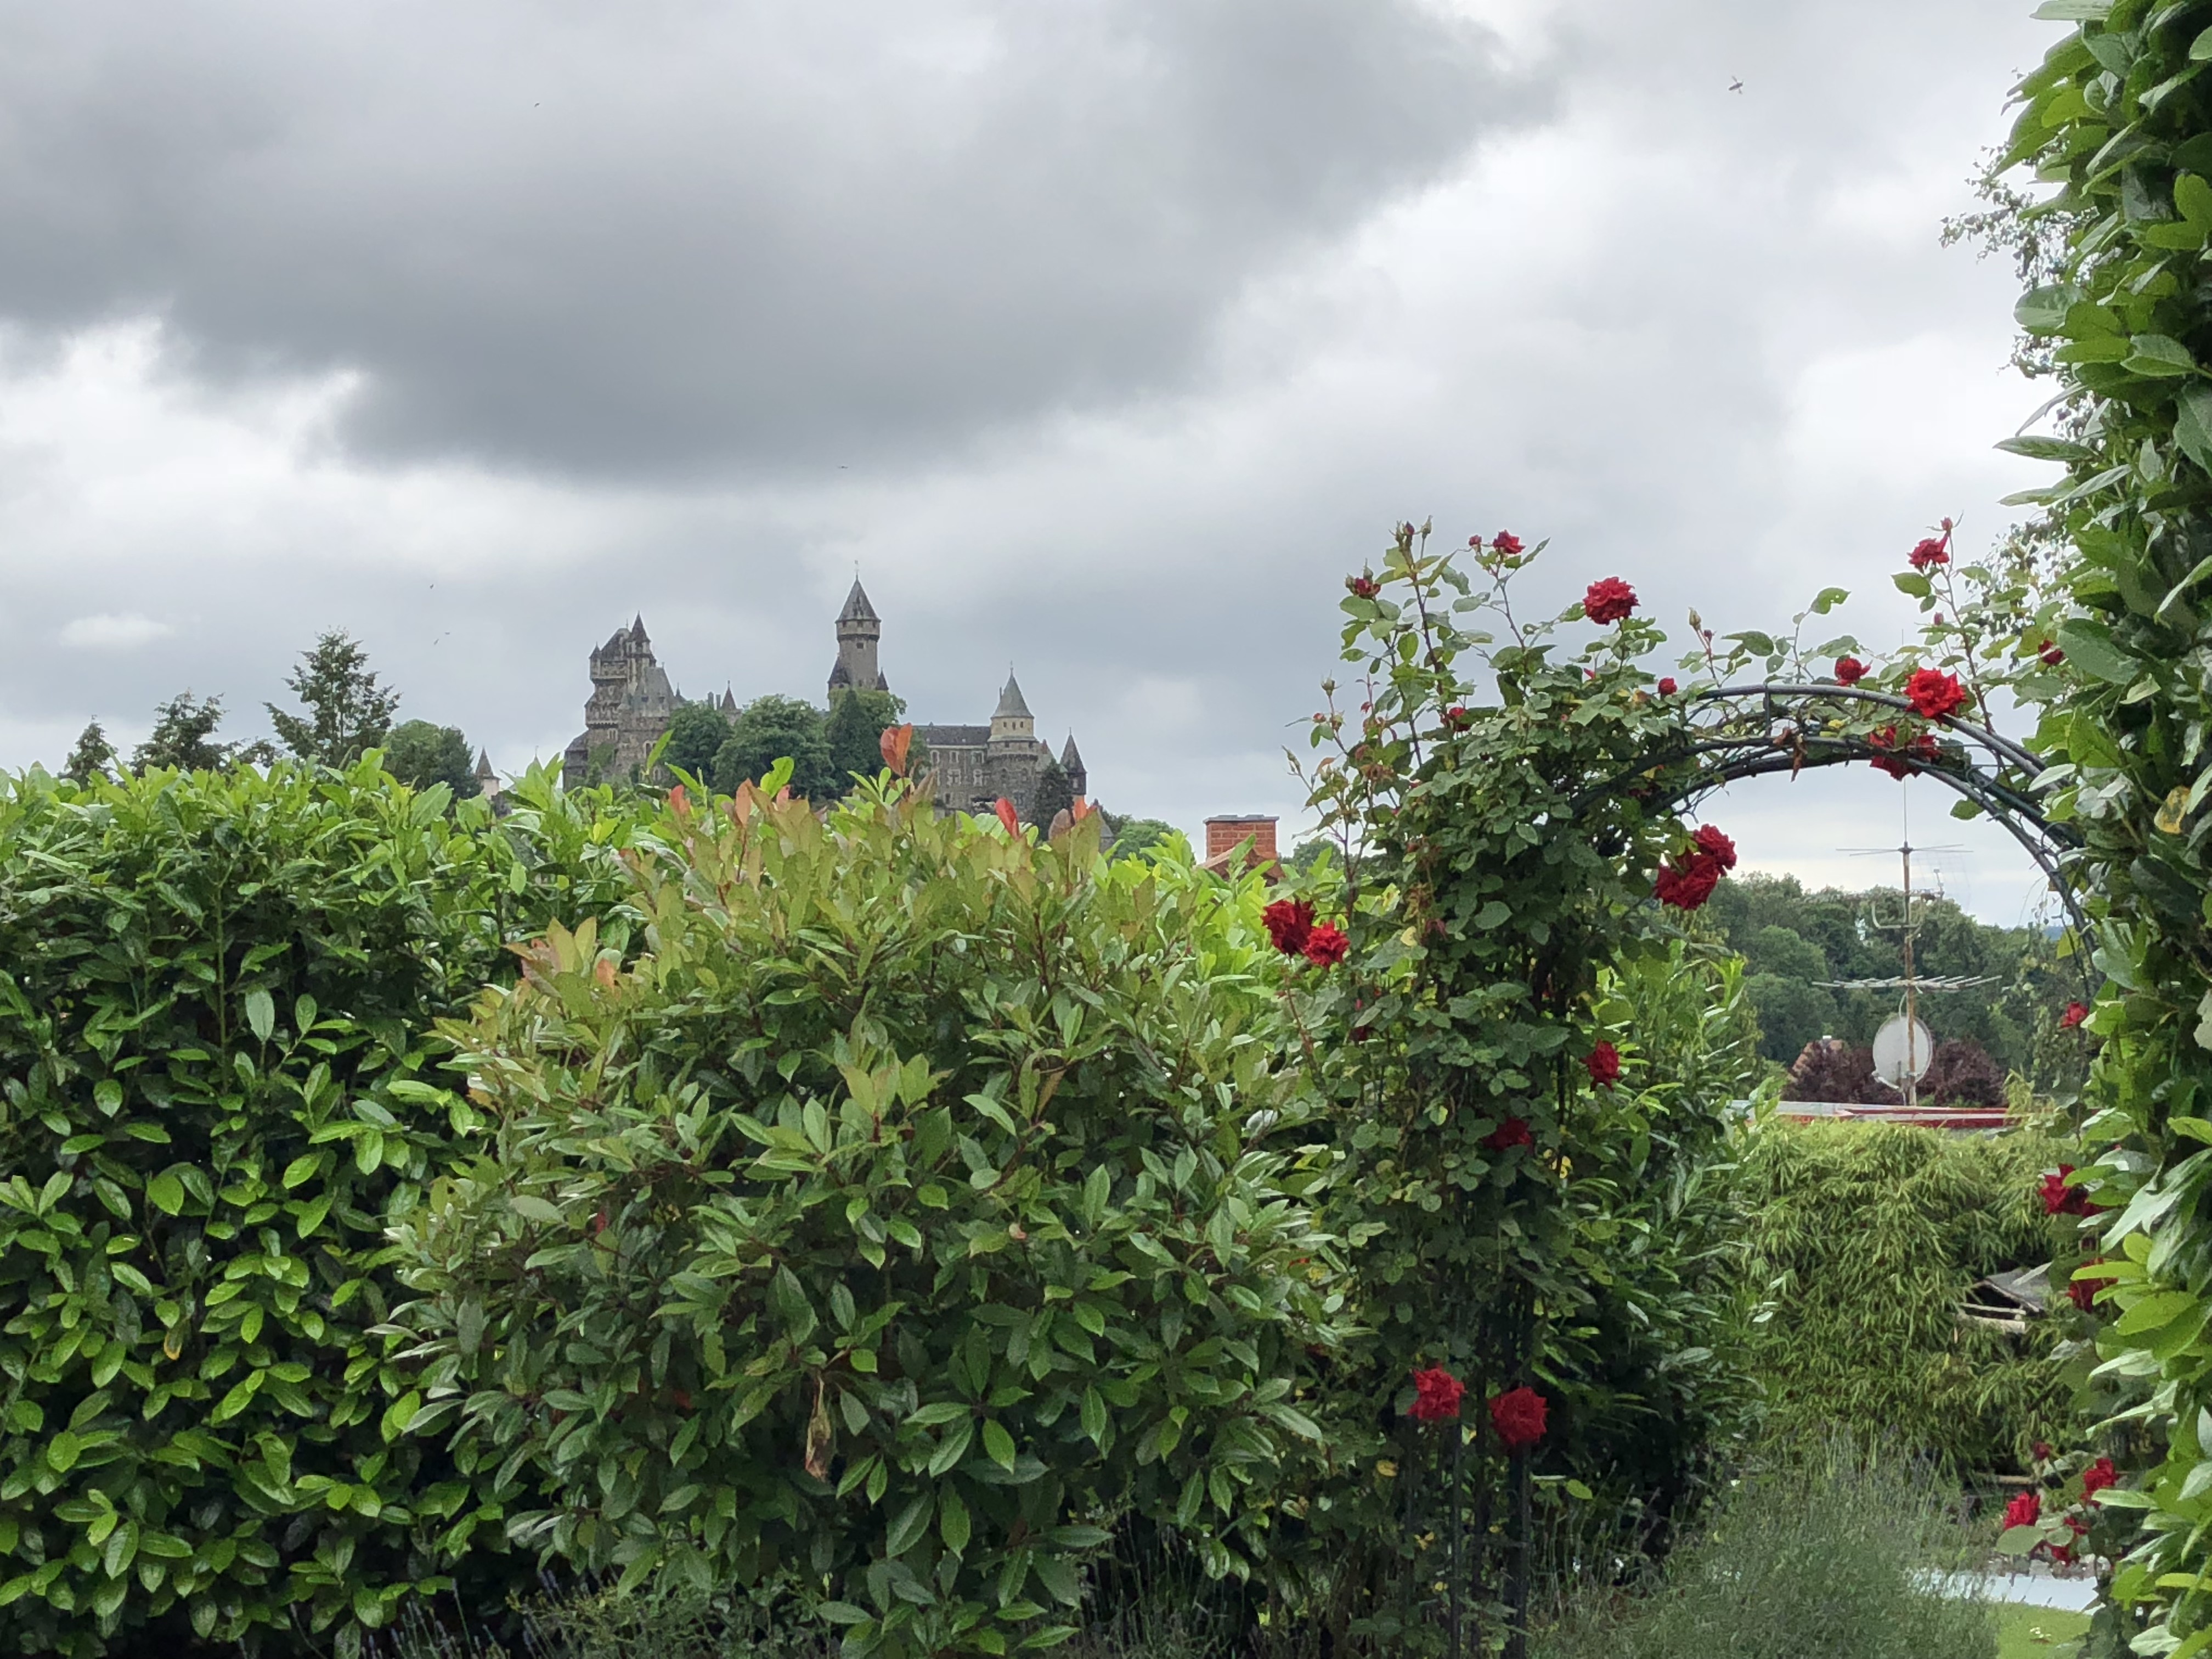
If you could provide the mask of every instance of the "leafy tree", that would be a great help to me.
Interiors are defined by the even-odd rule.
[[[309,763],[343,768],[352,765],[368,748],[380,746],[389,733],[398,696],[379,685],[376,674],[367,668],[366,649],[341,630],[324,634],[285,682],[299,697],[307,712],[303,717],[265,704],[278,738],[291,755]]]
[[[1152,818],[1133,817],[1121,819],[1117,825],[1110,852],[1116,858],[1142,856],[1179,837],[1181,832],[1165,822]]]
[[[1048,757],[1041,771],[1032,799],[1029,820],[1041,830],[1048,831],[1055,816],[1061,811],[1072,810],[1074,798],[1069,777],[1058,761]]]
[[[672,720],[662,757],[662,763],[712,784],[716,757],[732,735],[732,724],[712,702],[687,702],[678,708]]]
[[[185,772],[219,769],[241,761],[266,764],[275,756],[264,740],[246,744],[216,742],[213,736],[222,718],[222,701],[218,696],[197,700],[189,690],[157,707],[155,723],[147,739],[135,747],[129,764],[134,772],[167,768]]]
[[[722,793],[732,793],[740,783],[762,778],[779,758],[790,757],[794,763],[791,786],[793,793],[811,799],[825,799],[838,793],[838,779],[832,774],[822,712],[800,700],[769,694],[756,699],[742,710],[714,757],[713,787]]]
[[[411,720],[392,728],[382,744],[385,769],[396,778],[421,790],[442,782],[457,799],[472,798],[482,787],[474,769],[470,744],[459,727],[437,726],[427,720]]]
[[[81,787],[88,784],[96,777],[107,778],[118,756],[100,722],[94,719],[83,729],[63,768],[63,776]]]
[[[853,777],[873,778],[884,767],[879,738],[885,728],[898,723],[905,708],[902,700],[886,691],[848,688],[835,695],[824,728],[830,774],[842,785]],[[908,775],[915,773],[914,754],[909,748]]]

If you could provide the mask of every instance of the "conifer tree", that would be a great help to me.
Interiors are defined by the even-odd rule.
[[[398,696],[380,686],[376,674],[368,669],[366,650],[341,629],[324,633],[286,682],[307,711],[301,716],[265,704],[278,738],[293,756],[309,763],[343,768],[356,762],[366,750],[380,745],[389,735]]]
[[[873,777],[882,769],[881,733],[897,722],[903,711],[903,702],[887,691],[854,688],[836,692],[824,729],[831,775],[839,787],[848,786],[852,776]]]
[[[265,741],[245,745],[213,740],[223,714],[221,696],[197,699],[189,690],[157,707],[155,725],[146,740],[135,747],[129,764],[133,771],[162,769],[192,771],[220,769],[241,760],[264,763],[274,757]]]
[[[1030,821],[1048,834],[1054,819],[1060,811],[1072,810],[1074,800],[1071,781],[1057,759],[1048,758],[1040,771],[1031,802]]]
[[[100,721],[95,718],[82,730],[64,766],[63,776],[82,787],[97,778],[108,779],[117,755]]]

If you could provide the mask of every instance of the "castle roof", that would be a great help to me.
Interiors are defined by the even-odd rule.
[[[629,634],[631,640],[639,644],[649,643],[648,637],[643,624],[641,612],[635,615]]]
[[[1083,769],[1083,763],[1074,739],[1071,732],[1066,738],[1060,759],[1062,769],[1072,773]]]
[[[994,714],[994,720],[1006,718],[1031,719],[1031,714],[1014,676],[1011,672]]]
[[[475,775],[480,779],[489,779],[496,776],[489,758],[488,749],[481,749]]]
[[[933,750],[958,748],[981,748],[988,744],[990,727],[981,725],[926,725],[916,726],[916,734]]]
[[[841,623],[851,621],[876,621],[879,620],[857,576],[836,621]]]

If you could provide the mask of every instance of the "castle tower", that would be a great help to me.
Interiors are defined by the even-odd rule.
[[[828,696],[832,702],[840,690],[850,688],[888,691],[888,684],[878,667],[878,650],[881,628],[879,620],[857,577],[835,624],[839,653],[828,678]]]
[[[1059,761],[1069,781],[1072,793],[1079,799],[1087,795],[1087,780],[1085,768],[1071,732],[1066,741]]]
[[[1035,745],[1034,720],[1016,680],[1011,672],[991,720],[988,742],[993,750],[1018,744],[1024,748]]]

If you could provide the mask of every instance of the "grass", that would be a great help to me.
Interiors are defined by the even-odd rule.
[[[2020,1605],[2001,1605],[1997,1610],[1997,1659],[2076,1659],[2081,1638],[2089,1630],[2090,1618],[2087,1613]]]
[[[1989,1602],[1942,1597],[1917,1586],[1915,1574],[1966,1565],[1971,1541],[1924,1463],[1869,1457],[1839,1441],[1770,1459],[1731,1487],[1700,1534],[1675,1552],[1657,1583],[1631,1591],[1584,1585],[1533,1644],[1538,1659],[1996,1659],[1998,1619]]]

